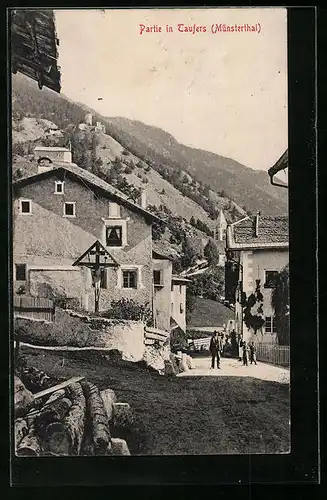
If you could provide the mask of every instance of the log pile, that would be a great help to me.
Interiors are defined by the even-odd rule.
[[[35,368],[30,368],[15,376],[15,420],[14,431],[16,455],[21,456],[67,456],[90,455],[130,455],[126,441],[115,437],[115,429],[117,418],[117,405],[130,406],[126,403],[118,403],[115,393],[110,388],[100,391],[97,386],[81,377],[76,377],[58,384],[58,380],[54,380]],[[24,385],[23,380],[29,388]]]

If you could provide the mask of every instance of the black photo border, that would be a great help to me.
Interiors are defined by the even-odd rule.
[[[317,181],[316,158],[316,9],[312,7],[288,7],[289,152],[290,262],[291,291],[291,453],[278,455],[159,456],[47,458],[20,458],[11,453],[10,462],[10,482],[12,486],[22,486],[43,487],[133,485],[235,485],[268,484],[283,485],[316,484],[319,480],[319,440],[317,302]],[[11,223],[10,218],[10,167],[8,167],[7,185],[0,186],[6,190],[1,200],[8,200],[8,206],[2,206],[1,217],[8,239],[3,238],[6,275],[11,267],[10,258]],[[3,336],[1,353],[2,369],[8,366],[8,337]],[[8,379],[4,371],[0,383],[5,381],[2,394],[8,394]],[[12,310],[3,316],[3,324],[11,326]],[[79,489],[78,497],[89,497],[88,488]],[[5,98],[5,109],[7,113],[7,124],[11,123],[10,112]],[[5,152],[10,145],[10,133],[8,129]],[[7,96],[11,93],[9,74]],[[131,3],[125,7],[138,8]],[[2,437],[0,447],[5,448]],[[83,8],[83,2],[79,2],[79,8]],[[10,289],[4,290],[7,297]],[[10,400],[9,394],[5,404]],[[8,71],[5,65],[4,74]],[[11,443],[7,448],[9,453]],[[61,8],[57,3],[56,9]]]

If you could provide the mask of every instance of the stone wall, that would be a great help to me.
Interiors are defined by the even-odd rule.
[[[23,332],[21,340],[33,344],[39,345],[85,347],[94,347],[111,349],[121,351],[123,359],[135,362],[142,361],[145,347],[144,342],[144,324],[138,321],[97,318],[91,318],[72,311],[65,311],[57,308],[55,315],[55,322],[51,323],[47,322],[24,318],[15,318],[15,330],[21,327]]]

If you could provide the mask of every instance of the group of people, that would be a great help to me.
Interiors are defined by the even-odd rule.
[[[257,365],[256,354],[256,350],[257,350],[254,342],[252,340],[249,345],[244,341],[240,340],[239,345],[239,361],[242,361],[244,366],[248,366],[249,360],[251,364],[255,363],[253,364]]]
[[[239,342],[239,361],[243,361],[243,366],[248,366],[248,363],[257,365],[256,354],[256,347],[253,341],[248,345],[247,342],[240,339]],[[218,369],[220,369],[220,363],[221,357],[223,350],[223,343],[222,338],[216,330],[212,336],[209,348],[212,356],[211,369],[214,369],[216,364]]]

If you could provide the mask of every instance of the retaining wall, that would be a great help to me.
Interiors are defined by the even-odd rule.
[[[120,351],[124,359],[135,362],[142,360],[145,348],[144,341],[144,324],[138,321],[98,318],[94,318],[71,311],[67,310],[62,310],[57,308],[54,322],[49,322],[17,317],[15,320],[15,332],[20,326],[21,330],[21,340],[36,345],[91,347],[101,347]]]

